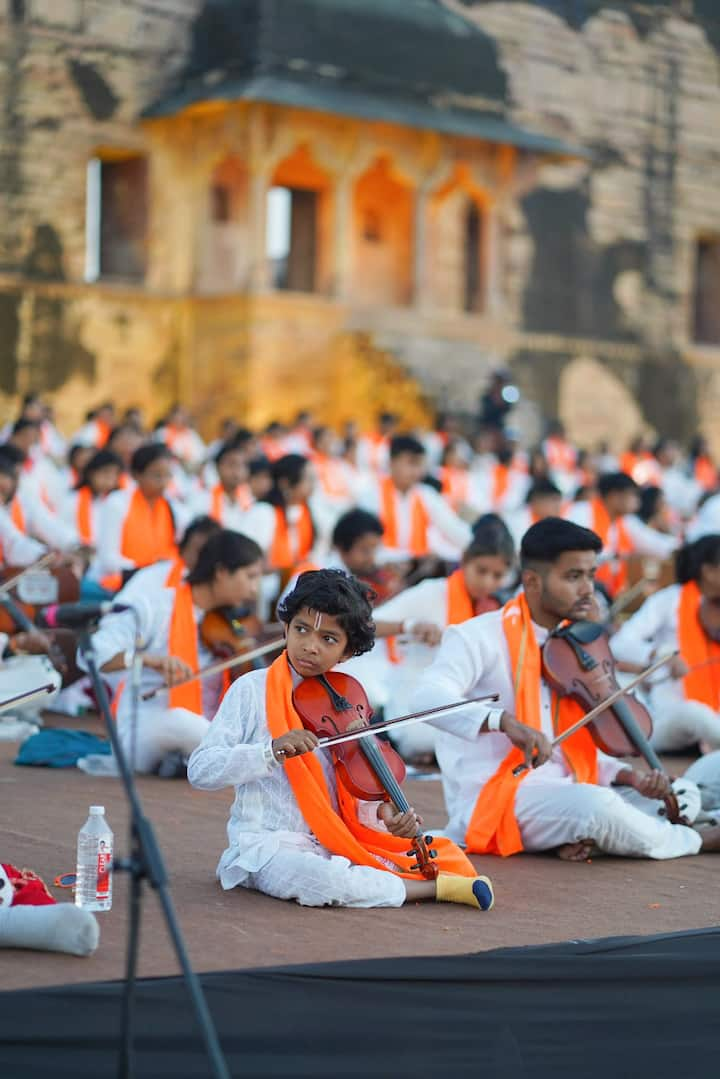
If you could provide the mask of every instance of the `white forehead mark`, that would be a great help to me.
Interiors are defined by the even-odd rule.
[[[314,624],[314,628],[317,632],[321,627],[322,621],[322,613],[318,611],[315,616]]]

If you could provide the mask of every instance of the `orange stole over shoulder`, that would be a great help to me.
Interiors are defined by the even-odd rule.
[[[475,605],[467,589],[462,568],[459,568],[450,575],[447,580],[447,625],[456,625],[475,617]]]
[[[492,476],[491,505],[496,509],[507,493],[510,479],[510,467],[497,462],[493,467]]]
[[[26,524],[25,515],[19,499],[16,495],[10,505],[10,516],[13,523],[18,530],[26,534]]]
[[[219,482],[212,489],[210,493],[211,501],[209,516],[221,524],[223,524],[223,516],[225,492],[222,486]],[[235,497],[241,509],[245,510],[249,509],[252,502],[252,498],[246,485],[240,485],[236,490]]]
[[[182,659],[194,671],[198,671],[198,652],[197,629],[194,617],[191,588],[183,579],[186,567],[179,557],[173,564],[165,581],[165,588],[175,588],[175,599],[170,623],[168,647],[169,655]],[[200,682],[196,680],[179,687],[172,688],[169,693],[169,708],[181,707],[198,714],[202,714],[202,692]]]
[[[91,490],[87,485],[78,490],[77,494],[76,513],[76,526],[78,534],[82,542],[89,545],[93,544],[94,538],[94,534],[92,518],[92,508],[93,496]]]
[[[612,597],[627,586],[627,566],[622,560],[616,569],[611,562],[600,565],[597,572],[597,579],[609,589]],[[609,514],[602,500],[594,497],[591,502],[591,529],[600,536],[604,547],[608,546],[610,529],[612,524]],[[615,522],[615,532],[617,541],[615,545],[615,554],[621,558],[634,550],[633,544],[622,519],[618,518]]]
[[[372,829],[360,823],[357,816],[356,801],[338,782],[337,789],[340,813],[334,811],[321,764],[314,754],[305,754],[299,757],[288,759],[284,765],[295,797],[306,822],[321,845],[333,854],[347,858],[351,863],[388,871],[409,879],[422,879],[417,872],[410,872],[415,857],[407,857],[408,840]],[[290,730],[301,729],[303,725],[292,704],[292,679],[287,655],[283,653],[269,668],[266,687],[266,711],[269,729],[273,739],[278,738]],[[476,872],[469,860],[450,840],[438,837],[433,844],[438,853],[437,864],[440,871],[461,876],[475,877]],[[389,859],[395,868],[387,866],[379,859]]]
[[[177,553],[173,518],[168,502],[163,498],[158,498],[152,506],[138,488],[131,497],[128,511],[123,524],[121,544],[121,554],[130,559],[139,567],[150,565],[158,561],[175,558]]]
[[[162,561],[177,558],[174,523],[169,504],[165,498],[159,498],[152,507],[138,487],[134,492],[130,500],[127,513],[122,528],[120,551],[123,556],[131,560],[140,568]],[[122,587],[123,577],[121,573],[114,573],[105,576],[100,583],[110,591],[117,591]]]
[[[696,583],[692,581],[683,585],[680,594],[678,610],[678,632],[680,654],[691,669],[712,659],[717,660],[719,664],[704,666],[687,674],[683,680],[683,685],[686,698],[704,703],[717,712],[720,711],[720,643],[711,640],[701,626],[699,618],[699,609],[701,601],[701,593]]]
[[[469,470],[444,466],[440,469],[441,493],[453,508],[457,509],[468,502],[469,494]]]
[[[413,557],[421,557],[429,553],[428,537],[429,516],[418,490],[412,490],[410,494],[411,502],[410,510],[411,518],[410,534],[408,548]],[[386,546],[392,548],[399,548],[398,529],[395,498],[397,491],[390,476],[380,478],[380,494],[381,510],[380,515],[384,530],[383,540]]]
[[[275,526],[273,538],[269,554],[269,562],[272,569],[290,569],[300,562],[306,559],[312,548],[314,539],[314,532],[311,514],[305,503],[301,507],[301,515],[296,526],[296,541],[294,549],[291,543],[290,528],[287,521],[286,514],[281,507],[275,507]]]
[[[512,769],[523,760],[523,753],[513,746],[496,772],[484,786],[473,810],[466,836],[466,849],[472,853],[486,853],[507,856],[523,850],[522,841],[514,810],[515,795],[519,785],[528,772],[513,777]],[[503,627],[509,651],[515,692],[516,718],[534,729],[541,729],[540,704],[540,683],[542,675],[542,661],[525,595],[521,594],[506,604],[503,610]],[[597,783],[597,749],[587,729],[582,729],[563,743],[562,749],[568,765],[579,783]],[[581,717],[583,710],[577,702],[566,698],[558,698],[553,694],[554,733],[561,733]]]
[[[184,562],[179,557],[174,560],[164,584],[164,588],[174,588],[176,593],[169,629],[168,654],[184,660],[194,672],[198,670],[197,628],[195,624],[190,586],[182,581],[187,568]],[[199,680],[182,686],[170,689],[168,696],[168,708],[183,707],[197,714],[202,714],[202,692]],[[113,697],[111,708],[112,716],[116,719],[121,698],[126,688],[127,683],[124,679],[118,686]]]

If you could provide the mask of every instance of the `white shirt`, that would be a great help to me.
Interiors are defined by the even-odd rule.
[[[26,488],[21,481],[18,491],[17,497],[24,515],[27,532],[53,549],[66,550],[77,545],[80,540],[75,526],[67,523],[49,509],[38,495],[30,489]]]
[[[242,530],[243,534],[255,540],[266,556],[270,552],[275,535],[276,521],[276,507],[266,502],[257,502],[244,513]],[[291,505],[286,508],[286,517],[291,551],[297,551],[299,540],[297,527],[302,513],[302,507],[298,505]]]
[[[650,527],[634,515],[625,515],[622,520],[635,552],[639,554],[665,559],[677,548],[679,542],[677,537],[660,532]],[[585,528],[592,529],[593,514],[591,503],[586,501],[572,503],[564,515],[567,519]],[[603,561],[617,552],[618,543],[616,522],[612,522],[609,527],[608,540],[599,559]]]
[[[245,525],[248,509],[239,500],[230,500],[223,490],[220,499],[220,509],[219,522],[223,528],[246,534]],[[189,501],[189,506],[191,517],[206,515],[213,515],[214,499],[212,490],[198,490]]]
[[[515,715],[515,696],[509,651],[502,623],[503,611],[484,614],[447,629],[434,662],[423,674],[412,700],[413,709],[421,710],[463,699],[499,693],[498,705],[473,704],[430,721],[440,732],[436,740],[436,751],[441,768],[446,802],[450,819],[446,833],[456,841],[463,842],[478,795],[513,747],[502,732],[479,733],[484,721],[493,710],[502,709]],[[557,747],[546,764],[526,774],[523,783],[540,784],[549,781],[574,782],[561,748]],[[541,679],[538,688],[542,732],[553,739],[551,691],[546,682]],[[598,750],[598,784],[609,785],[624,765]],[[534,625],[536,637],[541,648],[547,636],[547,630]]]
[[[0,546],[2,550],[2,559],[5,565],[28,566],[43,556],[47,549],[42,544],[20,531],[14,524],[6,507],[2,506],[0,510]]]
[[[449,557],[459,557],[472,540],[471,526],[454,513],[442,496],[427,484],[417,484],[404,494],[393,488],[397,526],[397,548],[408,552],[410,545],[412,518],[411,512],[414,495],[419,495],[427,513],[429,521],[428,542],[430,550],[436,553],[438,546],[444,547],[443,556],[449,548]],[[358,500],[359,506],[382,518],[382,500],[380,484],[374,483],[362,492]]]
[[[642,605],[620,628],[610,639],[610,647],[616,659],[645,666],[649,666],[653,660],[678,650],[679,646],[678,616],[681,586],[676,583],[649,596]],[[686,700],[682,679],[669,679],[667,668],[660,668],[650,679],[648,697],[651,704],[657,707],[658,703],[667,703],[667,699]]]
[[[693,541],[705,535],[720,533],[720,493],[711,496],[705,501],[698,512],[696,519],[692,522],[687,531],[687,541]]]

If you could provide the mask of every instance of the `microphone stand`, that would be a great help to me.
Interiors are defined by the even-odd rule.
[[[131,769],[119,740],[106,692],[97,664],[91,637],[94,626],[90,622],[80,630],[79,646],[109,737],[130,808],[131,818],[129,859],[114,860],[114,869],[130,873],[131,885],[129,922],[118,1078],[131,1079],[135,1072],[133,1037],[137,960],[142,911],[143,883],[146,879],[158,894],[167,928],[202,1034],[211,1068],[210,1074],[217,1079],[230,1079],[230,1073],[221,1048],[213,1020],[198,979],[191,965],[169,891],[167,873],[152,824],[144,814]]]

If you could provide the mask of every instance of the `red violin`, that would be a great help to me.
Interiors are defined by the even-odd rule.
[[[353,796],[370,801],[389,800],[399,813],[406,813],[410,808],[400,785],[406,774],[405,764],[390,743],[371,736],[341,743],[330,748],[338,779]],[[359,718],[365,727],[371,724],[373,712],[362,685],[353,677],[340,672],[331,672],[325,675],[305,679],[293,690],[293,704],[305,727],[321,739],[345,734]],[[430,880],[437,878],[436,852],[428,847],[433,839],[418,829],[408,854],[416,856],[416,863],[412,868]]]

